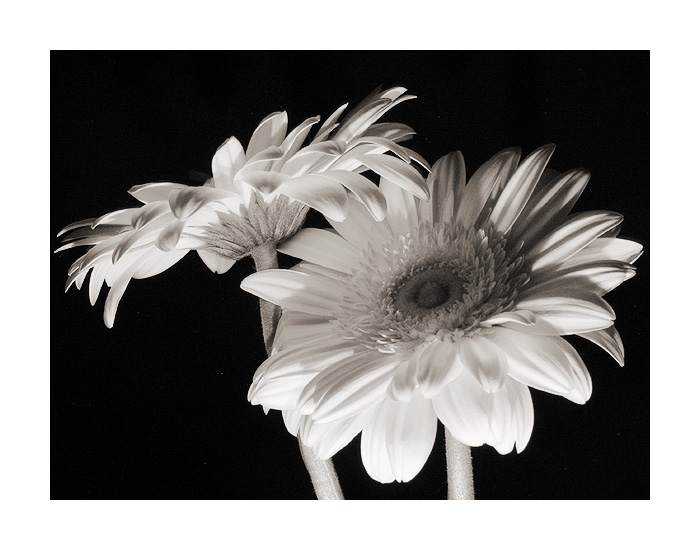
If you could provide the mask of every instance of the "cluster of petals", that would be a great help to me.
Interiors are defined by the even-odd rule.
[[[310,130],[320,121],[319,117],[309,118],[287,133],[287,112],[270,113],[258,126],[245,149],[234,136],[220,146],[212,160],[212,177],[202,186],[192,186],[169,182],[159,182],[133,186],[129,192],[144,205],[73,223],[63,229],[64,243],[57,251],[79,246],[91,247],[69,269],[66,291],[74,282],[79,289],[90,271],[89,298],[94,305],[104,282],[110,287],[104,309],[104,322],[110,328],[113,324],[118,304],[130,280],[153,276],[171,267],[193,249],[213,272],[222,273],[230,269],[238,257],[221,253],[210,246],[210,237],[223,220],[246,216],[251,203],[269,204],[281,198],[292,207],[312,207],[332,220],[342,220],[347,216],[351,203],[356,203],[367,209],[373,219],[383,220],[386,212],[386,202],[376,185],[361,173],[370,170],[403,186],[408,193],[427,198],[425,180],[411,164],[412,160],[425,165],[425,161],[414,152],[397,144],[413,136],[412,128],[398,123],[377,123],[378,119],[392,107],[415,96],[405,95],[405,88],[391,88],[371,95],[338,122],[348,104],[339,107],[320,127],[308,144]]]
[[[504,150],[489,160],[467,181],[464,159],[458,152],[439,159],[427,181],[431,199],[421,201],[394,180],[382,178],[379,187],[387,201],[387,215],[381,221],[353,203],[345,221],[329,219],[332,229],[303,229],[278,249],[303,260],[291,270],[267,270],[244,279],[242,288],[284,308],[272,354],[257,370],[248,396],[252,403],[281,411],[288,430],[323,459],[331,457],[361,432],[361,455],[369,475],[380,482],[407,481],[418,475],[434,446],[438,419],[458,441],[470,446],[491,445],[503,454],[527,446],[535,420],[530,388],[556,394],[581,405],[589,399],[592,390],[591,377],[579,354],[564,336],[577,335],[597,344],[622,365],[624,348],[614,325],[615,314],[603,296],[635,273],[632,264],[643,251],[638,243],[618,237],[622,216],[611,211],[571,212],[589,179],[589,172],[579,169],[558,173],[546,168],[555,147],[545,145],[521,161],[519,149]]]

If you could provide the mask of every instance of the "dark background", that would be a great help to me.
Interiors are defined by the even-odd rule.
[[[454,149],[463,151],[469,173],[503,147],[521,146],[525,155],[544,143],[558,144],[550,166],[562,170],[583,166],[594,174],[575,210],[608,209],[625,214],[622,234],[645,243],[646,253],[637,263],[638,275],[608,295],[626,348],[626,366],[621,368],[604,352],[581,338],[571,338],[592,373],[594,388],[591,400],[584,407],[533,389],[536,427],[524,453],[502,456],[490,447],[473,448],[476,494],[479,499],[649,499],[649,52],[80,52],[58,51],[51,54],[51,251],[60,245],[54,235],[67,223],[139,204],[126,192],[132,185],[154,181],[191,182],[189,170],[209,172],[212,153],[232,134],[245,144],[259,121],[272,111],[287,110],[291,127],[316,114],[326,117],[343,102],[357,103],[378,86],[402,85],[419,98],[399,105],[381,120],[407,123],[419,133],[410,145],[432,163]],[[279,414],[251,406],[245,399],[252,374],[265,356],[258,324],[256,299],[238,289],[240,281],[253,270],[251,261],[241,261],[225,275],[213,275],[193,252],[160,276],[131,282],[120,304],[113,330],[101,322],[106,288],[93,309],[86,290],[63,292],[68,267],[82,253],[72,249],[51,257],[51,499],[304,499],[315,497],[293,438],[284,428]],[[360,461],[359,437],[334,458],[347,499],[443,499],[446,491],[442,428],[424,470],[411,483],[383,485],[368,478]]]

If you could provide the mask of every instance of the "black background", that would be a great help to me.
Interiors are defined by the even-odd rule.
[[[126,192],[132,185],[154,181],[191,182],[189,170],[209,172],[213,151],[232,134],[245,144],[259,121],[270,112],[287,109],[291,128],[311,115],[327,116],[342,103],[355,104],[378,86],[402,85],[419,98],[397,106],[381,120],[407,123],[419,133],[409,144],[432,163],[447,152],[462,150],[469,174],[492,155],[507,146],[521,146],[525,154],[546,143],[558,144],[550,166],[562,170],[583,166],[594,174],[575,210],[607,209],[625,214],[622,234],[646,244],[637,275],[607,297],[619,316],[616,324],[626,346],[626,367],[620,368],[604,351],[579,338],[572,339],[591,371],[594,388],[591,400],[583,406],[534,390],[535,428],[526,451],[502,456],[489,447],[473,448],[476,494],[479,499],[649,499],[649,53],[644,52],[80,52],[58,51],[51,54],[51,235],[48,253],[60,245],[54,234],[71,222],[140,204]],[[131,282],[119,306],[113,330],[101,322],[106,288],[91,309],[86,290],[63,292],[67,269],[80,253],[74,250],[53,255],[51,262],[51,499],[314,499],[294,438],[287,433],[278,413],[251,406],[245,399],[252,374],[265,356],[258,324],[256,299],[237,288],[253,266],[245,259],[224,275],[213,275],[193,252],[160,276]],[[443,429],[423,470],[411,483],[383,485],[368,478],[361,464],[358,437],[334,459],[347,499],[443,499],[446,494]]]

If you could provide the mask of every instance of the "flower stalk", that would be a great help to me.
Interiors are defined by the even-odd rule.
[[[305,465],[309,474],[318,500],[344,500],[337,475],[331,459],[321,460],[316,457],[312,449],[304,444],[299,440],[300,451]],[[281,315],[281,307],[261,298],[260,303],[260,312],[263,335],[267,355],[270,356],[279,319]],[[252,249],[251,254],[257,271],[278,268],[277,243],[271,241]]]
[[[474,485],[471,454],[470,447],[457,441],[447,428],[445,430],[446,449],[448,492],[448,500],[474,500]]]

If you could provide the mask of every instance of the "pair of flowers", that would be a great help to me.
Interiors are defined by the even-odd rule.
[[[613,324],[615,315],[602,296],[633,275],[640,245],[617,237],[622,217],[609,211],[569,214],[590,177],[583,169],[558,174],[546,169],[554,146],[541,147],[521,161],[519,149],[500,151],[468,179],[461,153],[448,154],[430,167],[417,153],[399,145],[414,133],[404,124],[376,122],[391,108],[410,97],[402,87],[374,93],[341,120],[345,105],[328,118],[305,147],[318,117],[308,119],[288,133],[286,113],[273,113],[260,123],[245,150],[234,137],[223,143],[212,160],[212,178],[199,188],[167,182],[136,186],[130,191],[144,205],[67,226],[64,247],[91,246],[70,268],[68,283],[80,287],[90,271],[89,296],[94,305],[103,283],[111,287],[105,304],[105,324],[113,324],[119,300],[130,280],[159,274],[194,249],[214,273],[225,273],[237,260],[270,245],[302,261],[291,270],[265,269],[243,280],[242,288],[283,308],[269,357],[255,373],[249,394],[250,402],[281,411],[287,428],[321,459],[329,458],[362,432],[361,453],[368,474],[380,482],[409,481],[420,471],[433,447],[438,420],[465,446],[493,445],[501,454],[526,447],[535,419],[529,387],[583,403],[591,396],[591,377],[575,349],[563,336],[576,334],[601,346],[622,365],[624,348]],[[308,207],[325,215],[332,229],[302,228]],[[381,176],[378,186],[361,174],[369,170]],[[430,171],[426,180],[411,164],[415,163]]]

